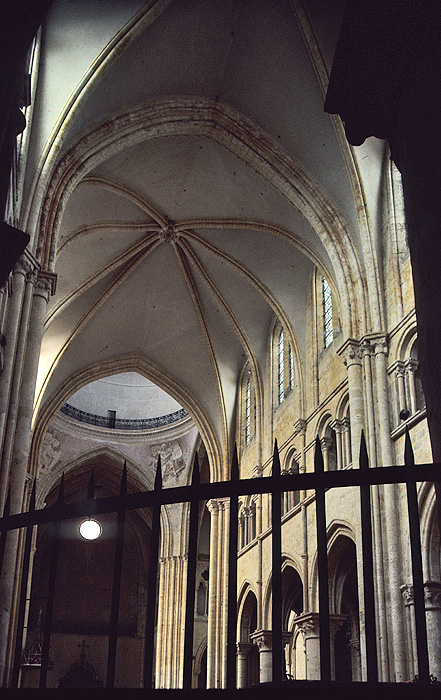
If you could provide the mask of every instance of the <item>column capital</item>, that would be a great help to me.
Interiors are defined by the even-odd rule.
[[[303,613],[296,617],[294,621],[295,625],[300,631],[305,639],[308,638],[315,638],[319,637],[319,613]]]
[[[410,375],[411,374],[415,374],[419,366],[419,361],[413,358],[409,358],[404,364],[404,369],[406,373],[406,374]]]
[[[253,644],[249,642],[237,642],[236,647],[237,655],[241,654],[245,656],[248,655],[248,654],[253,647]]]
[[[376,357],[382,354],[387,356],[388,352],[388,343],[387,336],[383,335],[378,337],[373,340],[374,349],[374,353]]]
[[[328,437],[325,436],[320,439],[320,443],[323,451],[328,451],[332,444],[332,439],[329,437]]]
[[[336,351],[343,358],[344,364],[348,367],[355,364],[361,365],[363,354],[362,350],[360,346],[360,342],[354,339],[350,338]]]
[[[257,630],[249,636],[253,643],[257,645],[260,651],[272,651],[272,630]],[[287,631],[282,631],[282,642],[283,646],[289,643],[294,633]]]
[[[39,271],[35,286],[34,296],[40,296],[48,302],[49,298],[55,294],[56,286],[57,274],[46,271]]]
[[[309,613],[304,613],[296,617],[294,620],[296,626],[302,633],[305,639],[318,638],[320,633],[319,630],[319,613],[311,612]],[[346,615],[336,614],[330,614],[329,617],[331,638],[333,638],[337,632],[348,618]]]
[[[404,599],[404,603],[406,607],[410,607],[409,606],[414,604],[413,585],[408,584],[404,584],[400,586],[400,588],[401,592]]]
[[[344,420],[342,419],[336,419],[330,423],[330,427],[334,430],[336,434],[342,433],[344,428]]]
[[[373,355],[373,347],[370,339],[365,337],[361,340],[361,348],[363,356],[364,357]]]
[[[262,477],[264,469],[261,465],[256,465],[253,469],[253,478],[258,478]]]
[[[437,610],[441,609],[441,582],[426,582],[424,585],[425,600],[426,606],[425,604],[426,610]]]
[[[298,419],[294,424],[294,437],[295,437],[300,434],[306,434],[306,421],[302,419]]]
[[[251,634],[250,638],[254,644],[258,646],[259,651],[266,650],[272,650],[272,630],[259,630]]]
[[[30,281],[32,281],[32,277],[38,273],[40,269],[40,265],[36,259],[29,250],[25,249],[16,263],[13,269],[13,274],[22,274],[25,278],[31,277]]]
[[[206,506],[210,513],[210,515],[217,515],[219,511],[219,506],[218,499],[209,499],[211,500],[207,501]]]

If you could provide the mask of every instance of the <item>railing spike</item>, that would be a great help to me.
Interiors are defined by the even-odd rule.
[[[94,498],[95,486],[94,473],[94,469],[92,466],[90,477],[88,489],[87,494],[87,499],[93,500]]]
[[[315,472],[324,472],[324,463],[321,445],[319,438],[317,434],[315,444],[314,467]]]
[[[198,486],[200,483],[199,461],[197,451],[195,454],[193,466],[192,478],[191,485],[194,486]]]
[[[161,456],[159,453],[158,457],[156,473],[155,479],[154,490],[157,491],[161,491],[162,489],[162,475],[161,460]]]
[[[280,477],[281,469],[280,460],[277,439],[276,440],[275,438],[274,443],[273,459],[272,466],[272,472],[273,476],[275,475],[279,475]]]
[[[408,426],[406,426],[405,437],[405,445],[404,458],[405,466],[410,467],[414,466],[415,462],[414,453],[410,436]]]
[[[360,443],[359,464],[359,468],[363,470],[369,469],[369,459],[364,431],[362,428],[361,435]]]

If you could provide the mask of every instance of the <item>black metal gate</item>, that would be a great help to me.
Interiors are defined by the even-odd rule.
[[[161,505],[190,502],[190,513],[186,600],[183,687],[189,689],[192,683],[194,618],[198,515],[199,502],[215,498],[230,497],[230,548],[228,580],[227,688],[234,689],[236,684],[238,496],[270,493],[272,506],[272,684],[280,684],[284,679],[284,652],[282,636],[281,497],[283,491],[315,490],[317,534],[320,647],[320,671],[323,688],[331,682],[331,670],[328,568],[325,502],[327,489],[358,486],[360,494],[367,681],[372,684],[378,682],[371,514],[371,485],[406,483],[412,564],[418,675],[419,683],[430,684],[417,487],[417,482],[436,482],[439,478],[441,464],[415,465],[410,438],[407,432],[405,447],[405,466],[370,468],[364,436],[361,441],[359,468],[341,471],[324,471],[320,440],[316,440],[314,472],[281,475],[278,447],[275,442],[271,477],[240,479],[237,452],[233,455],[230,481],[200,484],[198,458],[194,462],[191,486],[162,489],[161,462],[158,458],[154,490],[127,494],[127,473],[124,465],[119,496],[95,499],[92,473],[87,498],[75,503],[63,504],[64,478],[60,482],[57,504],[40,510],[35,509],[35,482],[28,512],[10,515],[8,500],[0,526],[0,573],[3,562],[6,535],[10,529],[22,528],[26,530],[13,672],[11,686],[18,687],[22,650],[32,533],[34,526],[44,523],[54,523],[54,534],[45,619],[43,624],[40,688],[46,688],[61,521],[73,518],[108,513],[117,513],[117,527],[108,650],[106,688],[114,688],[125,517],[128,510],[149,507],[152,512],[152,528],[145,635],[144,688],[152,688],[155,660],[154,620],[156,612],[158,562]]]

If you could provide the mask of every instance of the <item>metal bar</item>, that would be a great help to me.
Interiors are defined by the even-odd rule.
[[[405,470],[403,466],[370,468],[367,473],[359,469],[332,471],[321,473],[310,472],[298,474],[288,474],[283,476],[283,489],[293,491],[326,489],[353,486],[430,481],[437,481],[441,468],[441,463],[416,465]],[[85,499],[75,503],[54,506],[38,510],[31,514],[27,513],[14,514],[0,519],[0,531],[19,528],[37,524],[47,523],[89,515],[118,512],[118,496],[112,496],[92,501]],[[207,500],[235,495],[251,495],[271,492],[271,478],[263,477],[239,480],[236,486],[232,487],[229,481],[205,483],[198,485],[198,500]],[[140,509],[146,507],[153,507],[157,501],[162,505],[190,501],[194,496],[191,485],[164,489],[159,494],[149,491],[128,494],[126,501],[126,510]]]
[[[1,574],[3,565],[7,533],[8,530],[5,528],[4,530],[0,530],[0,576]],[[9,516],[10,510],[10,499],[11,501],[10,493],[10,489],[9,489],[7,498],[5,504],[4,508],[2,521],[5,522]]]
[[[430,682],[425,606],[420,530],[419,511],[416,483],[406,483],[407,494],[410,540],[412,569],[414,606],[418,668],[419,682]],[[414,466],[414,455],[408,429],[406,427],[405,448],[405,467]]]
[[[228,617],[227,640],[227,688],[231,689],[236,687],[236,640],[237,618],[237,561],[238,539],[238,500],[237,495],[231,495],[230,500],[229,543],[228,598]],[[237,450],[236,444],[234,448],[231,470],[230,482],[234,489],[239,480],[239,468]]]
[[[375,614],[374,579],[372,539],[371,504],[371,487],[367,484],[363,484],[360,488],[361,522],[362,530],[363,587],[364,591],[364,607],[367,673],[367,682],[378,682],[378,671]],[[362,430],[359,462],[360,470],[365,471],[369,470],[369,462],[364,432]]]
[[[186,601],[185,624],[184,657],[183,684],[183,689],[191,689],[192,685],[193,669],[193,650],[194,632],[195,598],[196,564],[197,554],[198,530],[199,500],[193,499],[190,503],[188,547],[187,574]],[[200,480],[198,457],[196,452],[194,461],[192,479],[192,485],[195,493]]]
[[[25,617],[30,559],[33,530],[33,526],[29,526],[26,532],[25,545],[24,549],[20,589],[20,594],[16,634],[14,660],[11,682],[11,688],[18,688],[20,666],[23,648],[24,623]],[[36,495],[36,480],[34,480],[29,507],[29,512],[35,511]]]
[[[282,491],[281,476],[281,470],[277,443],[276,439],[274,446],[272,470],[272,538],[272,680],[277,683],[281,682],[285,675],[282,636],[282,582],[281,559],[281,495]]]
[[[326,529],[325,494],[324,488],[316,488],[317,553],[318,567],[319,599],[320,656],[320,672],[322,681],[331,681],[330,647],[329,595],[328,584],[327,534]],[[324,465],[320,442],[318,435],[316,441],[314,462],[316,474],[324,473]]]
[[[55,521],[51,557],[51,564],[48,588],[43,636],[42,655],[42,663],[40,671],[39,688],[46,689],[48,665],[49,661],[50,637],[51,637],[53,608],[57,569],[59,545],[61,529],[61,520],[56,522]],[[64,493],[64,474],[63,472],[60,485],[57,502],[59,506],[63,503]]]
[[[120,488],[120,505],[118,511],[114,563],[114,570],[112,590],[110,626],[107,665],[106,688],[114,688],[115,676],[117,647],[119,610],[124,542],[125,524],[125,498],[127,494],[127,475],[126,462],[124,465]]]
[[[159,454],[158,459],[155,482],[154,491],[155,500],[153,504],[151,541],[148,583],[148,591],[146,615],[145,649],[144,654],[144,688],[153,688],[154,679],[154,675],[155,647],[154,643],[155,633],[156,613],[157,583],[158,561],[160,532],[160,519],[161,505],[160,496],[162,489],[161,459]]]

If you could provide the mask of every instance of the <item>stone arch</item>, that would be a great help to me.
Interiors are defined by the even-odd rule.
[[[117,372],[125,372],[134,371],[138,372],[152,381],[183,405],[196,424],[206,448],[210,467],[210,477],[212,481],[221,480],[223,459],[221,450],[215,431],[195,401],[183,386],[160,370],[142,356],[129,356],[94,364],[82,369],[69,378],[60,388],[41,405],[38,400],[34,412],[32,441],[31,446],[29,471],[32,475],[37,473],[43,438],[50,423],[56,413],[72,394],[90,382]]]
[[[238,610],[238,638],[240,642],[250,642],[250,635],[254,632],[257,627],[257,596],[249,581],[245,581],[243,584],[241,593],[239,597]],[[252,630],[251,628],[255,621],[255,626]]]
[[[336,540],[339,536],[344,536],[356,543],[355,532],[348,522],[341,520],[334,519],[327,527],[327,547],[328,555]],[[314,611],[318,611],[318,565],[317,550],[315,550],[313,555],[311,558],[311,574],[310,578],[311,588],[311,609]]]
[[[52,268],[54,263],[58,227],[65,204],[74,188],[84,176],[116,150],[153,138],[177,135],[202,135],[212,139],[234,153],[279,190],[309,222],[326,250],[333,264],[336,281],[340,292],[345,333],[350,336],[360,336],[369,326],[369,312],[366,300],[366,283],[360,260],[347,225],[318,185],[312,181],[294,160],[280,150],[278,144],[249,120],[219,101],[201,98],[181,97],[173,100],[161,99],[155,100],[97,127],[93,132],[84,137],[65,154],[54,169],[51,180],[47,184],[39,226],[40,233],[37,255],[45,267]],[[292,240],[308,257],[317,258],[304,242],[292,235]]]

